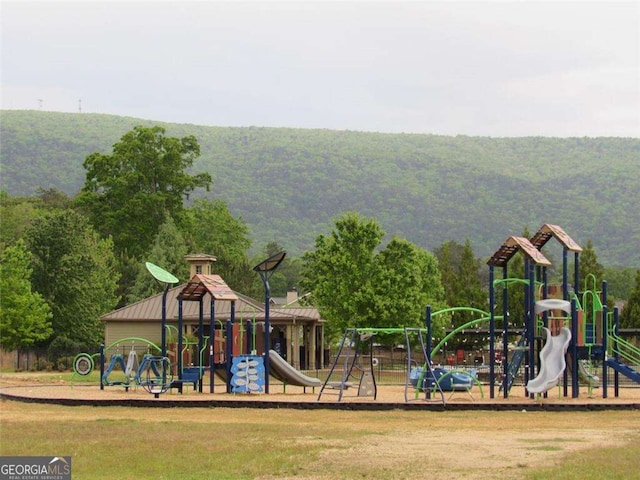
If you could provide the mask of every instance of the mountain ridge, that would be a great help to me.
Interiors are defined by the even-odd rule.
[[[111,115],[7,110],[2,112],[0,163],[2,167],[2,188],[14,196],[33,194],[38,187],[58,189],[74,196],[84,183],[83,159],[95,151],[110,153],[112,145],[135,125],[162,125],[170,136],[195,135],[203,153],[194,164],[193,172],[208,171],[215,178],[211,192],[196,195],[226,200],[231,212],[248,223],[256,249],[275,240],[295,256],[312,248],[317,234],[330,232],[335,217],[344,211],[355,211],[378,220],[389,236],[398,235],[431,250],[448,240],[470,240],[478,256],[489,256],[509,235],[520,235],[525,225],[532,233],[543,223],[560,224],[580,245],[592,238],[601,262],[619,266],[640,266],[640,174],[640,139],[608,137],[585,138],[529,137],[506,138],[407,134],[262,127],[212,127],[151,121]]]

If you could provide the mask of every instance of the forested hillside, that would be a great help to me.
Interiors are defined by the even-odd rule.
[[[509,235],[519,235],[526,226],[532,233],[543,223],[558,223],[581,245],[592,238],[600,260],[607,265],[640,267],[640,139],[606,138],[496,138],[373,133],[321,130],[208,127],[147,121],[119,116],[25,111],[1,111],[1,188],[13,196],[33,195],[39,187],[59,189],[74,196],[84,183],[83,160],[92,152],[110,153],[112,145],[135,125],[162,125],[171,136],[196,135],[203,154],[195,163],[194,172],[208,171],[214,178],[213,190],[206,195],[226,201],[231,212],[249,224],[256,249],[275,239],[295,256],[312,248],[317,234],[328,232],[336,216],[345,211],[356,211],[379,220],[388,235],[398,235],[431,250],[447,240],[462,242],[469,238],[478,256],[490,255]]]

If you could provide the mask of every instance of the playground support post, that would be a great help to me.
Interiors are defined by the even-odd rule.
[[[202,369],[204,368],[203,364],[203,358],[202,353],[204,345],[203,339],[204,317],[204,310],[203,297],[201,297],[199,301],[199,319],[198,342],[198,349],[197,353],[198,361],[198,392],[201,393],[203,392],[203,377],[204,377]]]
[[[574,298],[571,302],[571,330],[572,334],[571,345],[571,357],[572,369],[572,398],[579,398],[578,350],[577,348],[578,340],[578,318],[576,302]],[[567,387],[565,382],[564,393],[566,394]],[[565,371],[565,379],[566,377],[566,369]]]
[[[562,280],[563,300],[568,300],[568,250],[565,248],[563,248],[563,257],[562,276]]]
[[[264,331],[264,345],[265,393],[269,395],[269,378],[270,374],[269,355],[271,346],[270,329],[271,331],[269,314],[270,292],[269,279],[284,259],[286,255],[286,251],[281,251],[269,257],[253,268],[254,271],[258,272],[263,282],[265,294],[265,305],[264,312],[265,316]]]
[[[104,373],[105,353],[105,344],[103,343],[100,348],[100,389],[104,391],[104,385],[102,381],[102,380]]]
[[[210,308],[210,324],[209,331],[210,335],[209,356],[209,392],[214,394],[215,367],[215,302],[215,298],[211,295]]]
[[[171,284],[167,283],[166,282],[162,297],[161,316],[161,346],[162,350],[161,352],[163,357],[167,357],[166,343],[167,345],[166,338],[166,298]]]
[[[603,306],[603,310],[601,322],[602,322],[602,348],[603,352],[602,373],[602,390],[603,398],[606,399],[608,395],[608,366],[606,360],[607,356],[608,344],[608,330],[607,311],[607,307],[606,302]]]
[[[489,273],[490,305],[490,322],[489,326],[490,336],[489,347],[490,369],[490,398],[494,399],[495,381],[495,314],[494,310],[495,306],[495,297],[494,274],[494,266],[490,265]]]
[[[265,276],[264,284],[265,296],[265,311],[264,334],[264,357],[265,379],[265,393],[269,395],[270,360],[271,341],[270,336],[271,331],[270,320],[270,289],[268,280]]]
[[[579,265],[580,267],[579,258],[579,252],[575,252],[574,255],[574,292],[577,298],[579,298],[580,292],[579,277],[580,279],[579,272]]]
[[[178,340],[177,338],[178,343],[176,355],[177,355],[177,360],[178,380],[182,380],[183,360],[182,352],[183,342],[183,301],[181,297],[178,300]]]
[[[430,365],[431,361],[432,337],[432,324],[431,320],[432,308],[430,304],[426,308],[426,318],[425,320],[427,332],[427,349],[426,360]]]
[[[502,289],[503,301],[503,345],[503,356],[502,360],[503,374],[503,395],[505,399],[508,398],[509,389],[508,384],[509,360],[508,353],[509,317],[508,310],[508,290],[504,285]],[[508,267],[506,263],[503,267],[503,279],[508,278]],[[495,362],[495,359],[491,360]]]
[[[225,354],[225,363],[227,383],[227,393],[232,393],[231,381],[230,374],[230,369],[232,352],[233,330],[233,323],[230,317],[226,322],[226,331]]]
[[[528,353],[528,369],[525,368],[525,386],[529,380],[535,378],[536,374],[536,368],[535,347],[534,349],[535,341],[536,328],[533,304],[535,299],[534,297],[535,281],[533,268],[529,259],[525,257],[525,278],[529,279],[528,285],[525,286],[525,322],[528,327],[527,329],[529,350]],[[534,394],[529,394],[530,398],[534,398]]]

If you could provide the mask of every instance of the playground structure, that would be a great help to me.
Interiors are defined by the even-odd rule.
[[[579,278],[579,254],[583,249],[557,225],[544,224],[530,240],[523,237],[509,237],[487,262],[490,268],[490,358],[494,358],[496,339],[496,321],[502,321],[502,379],[500,389],[506,399],[519,370],[524,366],[524,384],[529,396],[546,393],[557,384],[562,383],[563,396],[567,396],[570,384],[572,398],[578,398],[581,377],[588,383],[590,391],[601,381],[603,399],[607,397],[609,368],[614,370],[615,396],[619,389],[619,373],[640,384],[640,375],[635,369],[640,363],[640,350],[619,336],[618,312],[617,308],[611,313],[607,311],[606,281],[599,292],[595,290],[595,279],[588,277],[584,292],[580,293]],[[562,282],[561,286],[550,286],[547,277],[547,268],[552,264],[541,251],[552,237],[559,241],[563,249]],[[521,329],[515,328],[509,318],[508,291],[514,285],[524,288],[525,317]],[[518,251],[524,256],[524,276],[520,279],[509,278],[508,263]],[[494,399],[496,379],[495,362],[490,363],[490,396]],[[570,253],[574,254],[573,286],[568,283],[568,258]],[[509,351],[509,336],[514,328],[520,337],[513,351]],[[502,316],[494,315],[497,308],[496,298],[498,289],[502,289]],[[587,365],[599,365],[602,369],[601,377],[587,371]],[[495,267],[502,268],[502,278],[495,279]],[[547,340],[542,347],[543,332]]]
[[[101,370],[101,389],[110,386],[124,386],[126,391],[132,386],[152,384],[154,396],[174,388],[183,393],[183,387],[192,385],[200,394],[207,383],[210,393],[214,393],[217,378],[223,382],[227,393],[268,393],[270,376],[280,380],[284,386],[293,385],[319,387],[319,380],[307,376],[287,363],[277,351],[265,347],[273,343],[269,337],[272,329],[270,324],[268,278],[285,256],[283,251],[259,264],[255,269],[261,276],[265,273],[265,308],[263,318],[258,318],[255,309],[244,299],[237,319],[236,308],[237,294],[231,290],[220,276],[211,274],[210,268],[196,269],[190,280],[178,288],[169,288],[179,280],[158,266],[147,263],[147,269],[164,287],[161,302],[161,340],[156,344],[141,337],[118,339],[103,347],[98,355],[81,354],[74,365],[75,374],[88,375],[99,362]],[[167,296],[170,291],[176,293],[174,304],[177,313],[170,324],[167,320]],[[197,302],[197,322],[194,326],[193,312],[187,322],[184,317],[184,302]],[[132,349],[127,356],[126,344],[136,342],[137,356]],[[203,262],[213,257],[204,255],[194,255],[195,260]],[[138,364],[138,356],[142,355],[139,344],[149,346]],[[221,303],[224,321],[215,317]],[[205,308],[207,302],[210,310],[205,324]],[[187,324],[194,330],[187,336]],[[280,321],[284,315],[280,309]],[[303,312],[303,321],[308,321]],[[270,369],[270,358],[274,364]],[[276,337],[276,345],[281,337]],[[293,326],[291,332],[297,332]],[[315,334],[315,326],[311,330]]]
[[[358,361],[365,341],[380,333],[405,333],[408,358],[405,387],[405,401],[411,401],[407,392],[410,385],[418,391],[431,390],[427,386],[438,386],[429,393],[468,388],[474,377],[465,370],[460,372],[432,365],[432,360],[453,336],[484,323],[489,323],[489,383],[490,398],[495,398],[497,385],[506,399],[518,376],[522,374],[525,393],[532,398],[536,395],[544,395],[557,385],[561,385],[563,396],[567,397],[570,386],[572,399],[579,397],[580,382],[588,384],[590,396],[595,388],[602,388],[602,397],[607,399],[609,371],[613,370],[614,394],[618,396],[621,375],[640,384],[640,349],[619,336],[618,309],[607,312],[606,281],[597,292],[595,278],[587,276],[584,292],[579,289],[579,254],[583,249],[557,225],[544,224],[530,240],[523,237],[509,237],[487,262],[490,268],[490,301],[489,312],[462,306],[433,312],[427,307],[426,329],[414,329],[421,339],[425,363],[421,366],[410,366],[409,329],[347,329],[327,378],[317,399],[335,389],[339,400],[346,397],[348,388],[354,389],[357,397],[376,397],[376,386],[372,365]],[[433,317],[461,310],[472,311],[479,317],[452,330],[432,349],[430,343]],[[563,249],[562,285],[549,285],[546,268],[552,265],[541,250],[552,237],[559,241]],[[524,316],[521,323],[509,317],[508,290],[521,287],[524,291]],[[524,278],[510,278],[507,264],[519,251],[524,257]],[[573,285],[568,284],[569,253],[574,253]],[[502,293],[502,315],[496,315],[498,293]],[[502,267],[502,278],[495,278],[495,267]],[[515,335],[519,338],[515,343],[510,340]]]
[[[483,399],[482,384],[474,371],[436,366],[431,361],[454,336],[465,330],[488,324],[489,370],[487,383],[490,398],[496,398],[496,387],[506,399],[517,378],[522,378],[527,396],[545,395],[558,384],[566,397],[570,386],[573,399],[579,395],[579,383],[588,384],[590,395],[595,388],[602,388],[603,399],[607,397],[609,371],[613,371],[615,396],[619,395],[619,374],[640,383],[640,374],[635,370],[640,363],[640,351],[618,335],[618,311],[608,312],[606,305],[606,282],[598,292],[593,278],[582,293],[578,289],[580,247],[559,226],[544,224],[531,240],[522,237],[509,237],[488,262],[490,270],[489,311],[457,306],[433,313],[427,306],[424,328],[355,328],[346,330],[325,380],[308,376],[292,366],[274,350],[264,347],[270,344],[268,271],[261,273],[265,286],[265,313],[263,322],[254,317],[236,322],[235,302],[239,298],[218,275],[196,274],[178,292],[178,328],[166,323],[165,300],[172,278],[156,269],[147,267],[155,277],[166,284],[163,296],[162,341],[160,345],[151,344],[137,365],[131,352],[127,356],[125,346],[130,339],[121,339],[115,346],[123,350],[101,358],[101,387],[140,385],[156,397],[173,388],[183,393],[183,386],[190,385],[201,394],[206,382],[210,393],[214,393],[215,378],[223,380],[227,393],[269,393],[269,377],[281,380],[285,391],[288,385],[320,389],[316,400],[333,395],[339,400],[352,397],[377,399],[377,391],[373,339],[383,335],[403,336],[406,349],[405,402],[420,400],[445,402],[445,392],[467,391],[477,386]],[[432,321],[438,315],[449,315],[460,310],[472,311],[479,317],[456,328],[432,347]],[[547,280],[547,267],[552,265],[541,250],[551,238],[557,239],[563,247],[562,285],[550,285]],[[183,305],[185,301],[199,302],[197,338],[185,338],[183,331]],[[524,290],[525,316],[521,321],[509,318],[508,291],[515,288]],[[509,262],[520,251],[524,258],[524,278],[512,278],[507,268]],[[77,373],[93,370],[95,356],[81,354],[74,364]],[[216,305],[218,301],[230,303],[230,313],[226,321],[216,320]],[[209,331],[205,333],[203,300],[210,297]],[[573,284],[568,283],[568,253],[575,253]],[[112,380],[114,370],[123,370],[126,380]],[[265,261],[266,268],[278,268],[271,257]],[[170,336],[176,337],[175,346],[168,350]],[[184,352],[188,350],[195,352],[188,361]],[[502,268],[502,275],[496,278],[495,268]],[[415,350],[421,351],[418,359],[411,356]],[[262,335],[262,354],[257,340]],[[103,350],[109,351],[113,344]]]
[[[404,391],[405,402],[423,399],[427,401],[439,398],[442,403],[446,403],[444,391],[469,391],[474,385],[478,385],[482,396],[482,389],[475,373],[461,370],[448,370],[438,367],[433,367],[431,362],[423,360],[431,357],[430,328],[347,328],[338,348],[334,361],[318,395],[318,402],[325,395],[336,395],[338,402],[347,397],[370,398],[376,399],[378,390],[374,368],[378,361],[371,355],[363,356],[364,351],[373,352],[373,339],[380,335],[403,335],[407,352]],[[421,354],[420,361],[412,359],[413,344],[417,341]],[[414,395],[410,395],[410,389],[414,389]]]

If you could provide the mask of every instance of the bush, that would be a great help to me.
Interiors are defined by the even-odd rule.
[[[53,370],[53,363],[48,360],[44,358],[39,358],[37,364],[37,370],[42,371],[48,371],[48,372]]]
[[[63,371],[68,369],[74,356],[82,350],[82,345],[75,342],[64,336],[58,336],[52,341],[47,350],[47,356],[49,361],[54,365],[57,370]]]

